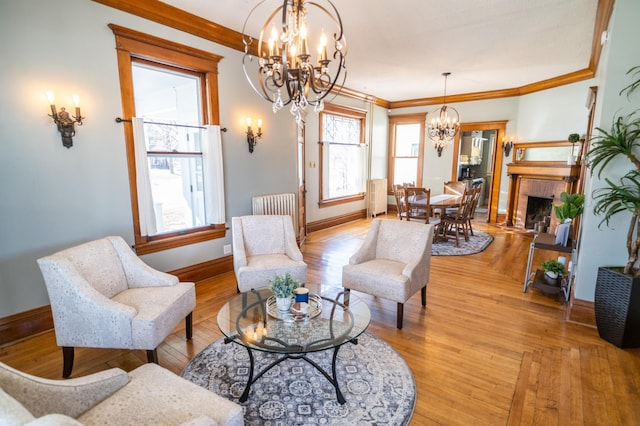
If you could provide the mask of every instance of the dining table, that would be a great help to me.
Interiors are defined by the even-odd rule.
[[[429,197],[429,206],[431,210],[430,216],[433,216],[436,211],[440,213],[444,212],[448,208],[455,208],[459,207],[463,196],[455,194],[440,194]],[[408,197],[408,207],[425,208],[426,206],[426,197],[420,198]]]
[[[459,206],[462,200],[462,196],[455,194],[438,194],[430,197],[430,206],[432,209],[437,208],[439,209],[454,208]],[[426,205],[426,200],[422,202]]]
[[[437,208],[438,209],[454,208],[459,206],[462,200],[462,196],[454,194],[438,194],[430,197],[429,202],[431,209]],[[422,207],[426,206],[426,197],[420,198],[409,197],[408,202],[410,206]]]

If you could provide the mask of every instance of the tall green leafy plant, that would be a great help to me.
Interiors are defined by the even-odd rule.
[[[626,236],[626,245],[628,257],[622,273],[640,276],[640,269],[634,267],[638,261],[640,249],[640,160],[638,154],[640,147],[640,109],[625,116],[615,116],[610,130],[595,128],[598,133],[591,141],[592,146],[587,154],[588,164],[596,173],[599,179],[611,161],[620,156],[628,159],[631,163],[630,168],[622,177],[616,180],[605,178],[606,186],[593,191],[594,207],[594,214],[604,216],[599,225],[605,224],[609,226],[612,218],[619,213],[628,212],[631,216]],[[640,85],[640,65],[630,69],[627,74],[632,75],[633,82],[620,91],[620,95],[626,93],[628,99]]]

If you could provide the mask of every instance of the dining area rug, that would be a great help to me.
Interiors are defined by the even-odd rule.
[[[319,371],[303,360],[287,359],[267,372],[252,385],[247,401],[243,403],[238,402],[249,376],[249,358],[247,350],[236,342],[225,344],[223,338],[218,339],[193,358],[181,373],[182,377],[243,406],[245,425],[408,425],[415,409],[416,387],[413,375],[403,358],[389,345],[380,338],[365,332],[358,339],[358,344],[346,343],[339,350],[336,364],[338,383],[347,403],[342,405],[337,402],[335,389]],[[269,353],[254,351],[255,367],[254,376],[280,356]],[[331,371],[333,350],[306,354],[327,371]]]
[[[478,230],[474,230],[474,235],[469,237],[469,241],[465,241],[462,235],[459,239],[459,246],[456,247],[455,239],[450,239],[446,241],[440,241],[432,243],[432,256],[459,256],[475,254],[484,251],[494,240],[493,236],[483,231]]]

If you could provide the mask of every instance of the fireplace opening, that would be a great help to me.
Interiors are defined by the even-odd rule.
[[[551,217],[552,207],[552,202],[553,198],[546,198],[529,196],[527,200],[526,216],[525,225],[525,229],[534,229],[536,223],[543,222],[549,227]]]

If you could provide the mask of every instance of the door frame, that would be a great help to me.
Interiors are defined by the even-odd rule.
[[[498,213],[498,207],[500,192],[500,183],[502,175],[503,155],[502,142],[506,134],[506,126],[507,120],[502,120],[498,121],[494,121],[463,123],[460,124],[460,129],[455,138],[454,144],[451,180],[456,181],[458,178],[458,169],[460,142],[462,132],[468,132],[476,130],[487,131],[492,130],[496,130],[496,142],[492,149],[492,175],[489,196],[487,219],[487,223],[497,223]]]
[[[297,207],[298,213],[298,222],[297,236],[299,247],[303,245],[306,239],[307,234],[306,223],[306,145],[305,141],[306,133],[306,123],[303,119],[299,124],[296,125],[297,145],[297,157],[298,199],[298,203]]]

